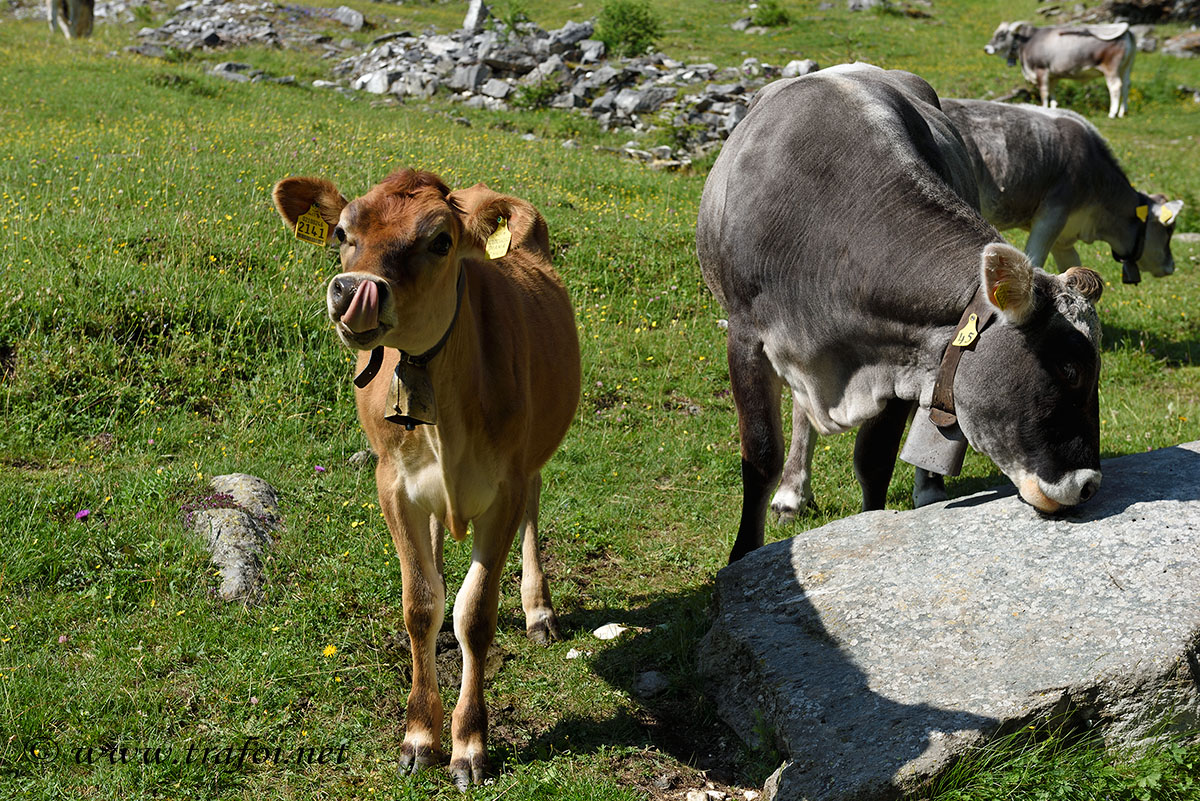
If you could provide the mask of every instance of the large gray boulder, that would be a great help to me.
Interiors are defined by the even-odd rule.
[[[1110,745],[1131,745],[1169,725],[1195,728],[1200,722],[1200,602],[1200,442],[1104,461],[1102,487],[1094,500],[1059,518],[1044,518],[1005,487],[907,512],[883,511],[859,514],[762,548],[717,573],[715,623],[699,648],[699,668],[721,717],[751,746],[773,745],[786,759],[768,783],[766,796],[780,801],[887,798],[924,784],[968,749],[1040,720],[1098,729]]]

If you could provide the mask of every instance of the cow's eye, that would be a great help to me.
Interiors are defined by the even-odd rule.
[[[1059,376],[1071,389],[1076,390],[1082,386],[1083,374],[1078,365],[1068,362],[1058,365],[1057,370]]]
[[[443,232],[436,237],[431,243],[429,247],[429,251],[437,255],[446,255],[449,251],[452,243],[452,239],[448,233]]]
[[[346,243],[346,234],[344,229],[339,225],[334,228],[333,234],[335,238],[341,243]]]

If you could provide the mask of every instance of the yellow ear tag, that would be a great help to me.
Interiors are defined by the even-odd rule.
[[[295,226],[295,238],[317,245],[324,246],[328,239],[329,225],[320,214],[315,204],[298,217]]]
[[[1136,215],[1140,221],[1145,222],[1148,217],[1148,206],[1144,205],[1139,205],[1135,210]]]
[[[978,336],[978,331],[976,326],[978,318],[976,313],[970,314],[966,323],[958,332],[951,344],[960,347],[965,347],[970,345]]]
[[[1158,217],[1160,223],[1164,226],[1169,225],[1175,217],[1175,213],[1170,209],[1164,206],[1160,210]]]
[[[508,252],[512,236],[505,219],[502,217],[498,219],[498,226],[495,231],[488,239],[486,243],[486,253],[490,259],[496,259],[504,256]]]

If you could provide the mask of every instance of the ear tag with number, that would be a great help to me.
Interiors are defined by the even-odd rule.
[[[965,347],[970,345],[978,336],[977,323],[978,317],[976,313],[970,314],[966,323],[958,332],[951,344],[960,347]]]
[[[1149,210],[1147,205],[1140,205],[1136,207],[1135,212],[1140,222],[1146,222],[1148,215]]]
[[[315,203],[309,209],[298,217],[295,226],[295,237],[315,245],[324,246],[328,239],[329,225],[320,214]]]
[[[502,217],[498,219],[498,226],[495,231],[488,239],[486,243],[486,253],[490,259],[497,259],[507,254],[511,241],[512,236],[505,219]]]

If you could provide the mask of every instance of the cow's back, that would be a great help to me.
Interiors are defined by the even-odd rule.
[[[999,238],[976,214],[977,190],[962,140],[936,105],[937,97],[917,76],[868,68],[828,70],[770,85],[726,143],[706,183],[698,219],[697,248],[706,283],[731,314],[743,313],[789,324],[806,320],[809,333],[824,319],[828,336],[842,335],[829,310],[841,312],[881,303],[919,315],[933,301],[941,318],[951,306],[960,310],[974,289],[966,286],[978,271],[975,261],[952,265],[931,256],[930,250],[964,237],[987,242]],[[929,288],[960,284],[964,288],[947,301],[931,300]],[[945,271],[957,273],[948,281]]]
[[[1025,104],[1011,105],[991,101],[943,99],[943,109],[964,139],[978,186],[981,208],[986,219],[999,228],[1028,227],[1040,206],[1048,199],[1070,208],[1104,201],[1099,195],[1116,180],[1123,181],[1123,173],[1102,137],[1092,124],[1074,112]]]

